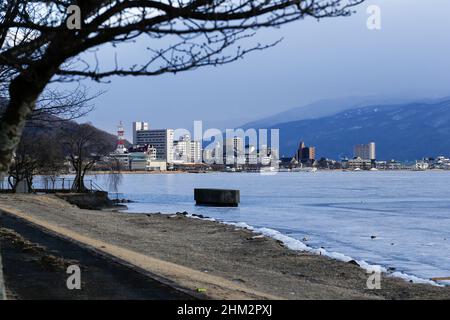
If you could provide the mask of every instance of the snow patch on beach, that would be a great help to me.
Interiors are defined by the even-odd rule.
[[[432,280],[424,279],[398,271],[392,272],[385,267],[380,265],[370,264],[363,260],[357,260],[344,254],[336,252],[330,252],[322,248],[312,248],[299,240],[283,234],[276,230],[264,227],[262,228],[258,228],[251,226],[244,222],[227,222],[207,217],[202,218],[191,214],[186,215],[191,218],[195,218],[234,226],[243,229],[247,229],[255,233],[269,237],[279,241],[288,248],[292,250],[308,252],[313,254],[325,256],[342,262],[356,261],[360,267],[370,273],[377,272],[386,274],[391,277],[401,278],[402,279],[409,282],[421,284],[428,284],[436,286],[442,286],[442,285]]]

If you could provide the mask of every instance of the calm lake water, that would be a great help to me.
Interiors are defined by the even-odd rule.
[[[317,248],[324,247],[327,251],[338,252],[371,263],[385,266],[423,278],[450,276],[450,172],[328,172],[306,173],[281,173],[270,176],[251,173],[169,174],[125,174],[119,189],[121,196],[137,202],[129,204],[129,212],[155,212],[170,213],[186,211],[228,222],[244,222],[252,226],[272,228],[299,240],[306,238],[305,244]],[[195,206],[192,191],[197,187],[241,189],[241,205],[237,208],[218,208]],[[99,175],[93,178],[108,191],[107,176]]]

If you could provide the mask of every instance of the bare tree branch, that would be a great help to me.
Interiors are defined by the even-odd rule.
[[[151,0],[9,0],[0,2],[0,91],[9,102],[0,123],[0,172],[7,170],[12,155],[18,143],[26,120],[36,107],[37,102],[49,83],[59,81],[70,81],[88,78],[98,81],[113,76],[153,76],[190,70],[205,66],[216,66],[233,62],[249,53],[271,47],[277,43],[253,44],[246,40],[254,34],[257,29],[277,26],[309,17],[316,19],[349,16],[354,7],[365,0]],[[119,65],[117,56],[115,66],[108,69],[101,68],[96,56],[97,50],[108,44],[113,46],[128,45],[138,41],[149,40],[145,61],[133,61],[128,65]],[[71,30],[67,27],[68,7],[76,4],[81,10],[81,30]]]

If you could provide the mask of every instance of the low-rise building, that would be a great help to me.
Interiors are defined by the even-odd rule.
[[[162,160],[154,159],[156,160],[151,160],[147,162],[146,169],[148,171],[166,171],[167,169],[167,165],[166,161]]]
[[[359,157],[346,161],[345,167],[346,169],[355,170],[357,169],[362,170],[368,170],[372,168],[372,160],[368,159],[363,159]],[[344,163],[343,161],[343,165],[344,167]]]
[[[128,170],[130,166],[130,157],[129,153],[120,153],[114,152],[104,159],[104,161],[105,165],[112,162],[113,161],[117,161],[121,169],[126,170]]]
[[[316,151],[315,147],[311,146],[312,147],[307,147],[303,141],[301,141],[295,155],[295,159],[300,163],[308,165],[312,165],[315,161]]]
[[[115,152],[111,153],[104,161],[106,163],[114,161],[118,161],[122,170],[141,171],[165,171],[167,167],[165,159],[163,160],[157,159],[157,149],[150,145],[137,145],[130,148],[123,153],[119,153]]]

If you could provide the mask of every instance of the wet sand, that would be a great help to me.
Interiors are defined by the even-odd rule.
[[[368,275],[357,265],[337,261],[321,256],[290,250],[277,241],[266,237],[256,237],[251,231],[204,220],[188,218],[183,215],[135,214],[105,211],[83,210],[73,206],[53,196],[35,195],[0,195],[0,208],[5,214],[25,220],[59,237],[73,241],[78,245],[113,258],[117,262],[124,263],[145,275],[184,292],[199,296],[198,289],[202,292],[200,297],[220,299],[450,299],[450,287],[443,288],[428,285],[408,283],[403,280],[382,275],[381,290],[368,290],[366,283]]]

